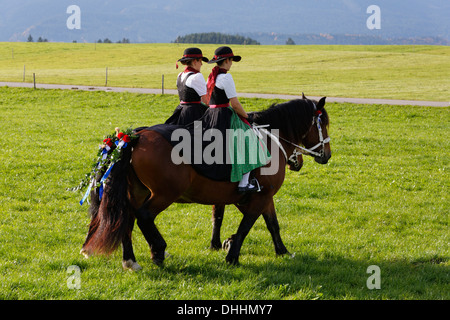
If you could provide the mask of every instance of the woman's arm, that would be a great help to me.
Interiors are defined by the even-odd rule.
[[[237,114],[245,118],[248,118],[248,116],[247,114],[243,108],[237,97],[235,97],[230,99],[230,104],[231,106]]]

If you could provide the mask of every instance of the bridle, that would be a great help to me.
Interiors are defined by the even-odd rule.
[[[287,163],[291,163],[295,166],[299,166],[297,158],[300,155],[308,155],[318,157],[323,157],[325,153],[325,144],[330,142],[331,137],[323,138],[321,122],[321,118],[322,112],[318,110],[314,102],[310,101],[313,103],[314,107],[315,116],[313,118],[311,127],[308,131],[301,139],[305,138],[315,124],[317,126],[319,138],[319,142],[314,146],[310,148],[306,148],[298,145],[282,137],[275,135],[264,128],[270,125],[253,126],[254,129],[261,131],[271,138],[279,147],[283,153]],[[286,152],[279,139],[295,147],[292,154],[288,157]],[[322,147],[319,152],[315,151],[318,147]]]

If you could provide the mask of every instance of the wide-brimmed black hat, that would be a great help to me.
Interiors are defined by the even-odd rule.
[[[231,48],[227,46],[224,46],[220,47],[215,50],[215,54],[213,58],[207,63],[215,63],[224,60],[228,58],[232,58],[234,60],[232,61],[238,62],[241,60],[241,56],[234,55]]]
[[[190,60],[197,59],[201,59],[205,62],[207,62],[210,60],[209,59],[203,56],[201,49],[193,47],[192,48],[188,48],[184,50],[184,52],[183,57],[178,60],[178,61],[182,63],[186,62]]]

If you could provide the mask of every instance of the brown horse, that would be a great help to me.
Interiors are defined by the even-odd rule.
[[[276,143],[282,151],[267,166],[275,165],[278,169],[273,175],[261,175],[262,168],[252,171],[262,187],[260,192],[249,195],[242,195],[237,192],[237,183],[214,181],[201,175],[189,164],[176,164],[171,160],[172,144],[159,133],[152,130],[142,130],[136,133],[140,138],[134,141],[132,147],[123,150],[121,160],[116,163],[111,172],[104,189],[102,200],[98,201],[98,189],[91,191],[91,203],[90,210],[92,218],[88,234],[82,249],[82,254],[89,255],[95,253],[111,253],[122,243],[123,249],[123,267],[135,270],[141,268],[136,262],[132,247],[131,236],[135,219],[150,247],[153,261],[157,266],[164,262],[166,243],[154,223],[155,217],[174,202],[214,205],[218,208],[233,203],[244,215],[236,233],[227,240],[229,249],[225,260],[232,264],[238,264],[240,249],[245,238],[258,217],[262,215],[271,234],[277,255],[281,255],[289,253],[281,239],[273,198],[280,188],[285,178],[285,165],[298,148],[313,156],[316,162],[325,165],[331,156],[331,152],[327,130],[329,122],[328,115],[324,108],[325,97],[317,101],[300,99],[274,105],[264,111],[254,113],[254,121],[258,124],[268,124],[271,129],[279,129],[278,139],[267,139],[269,151],[272,143]]]

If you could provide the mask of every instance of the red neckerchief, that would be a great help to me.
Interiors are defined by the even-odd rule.
[[[219,74],[226,74],[227,72],[227,70],[219,67],[220,66],[215,66],[208,77],[207,86],[207,100],[209,101],[213,91],[215,87],[216,79]]]
[[[183,72],[186,73],[191,72],[195,73],[199,73],[199,71],[189,66],[187,66]]]

